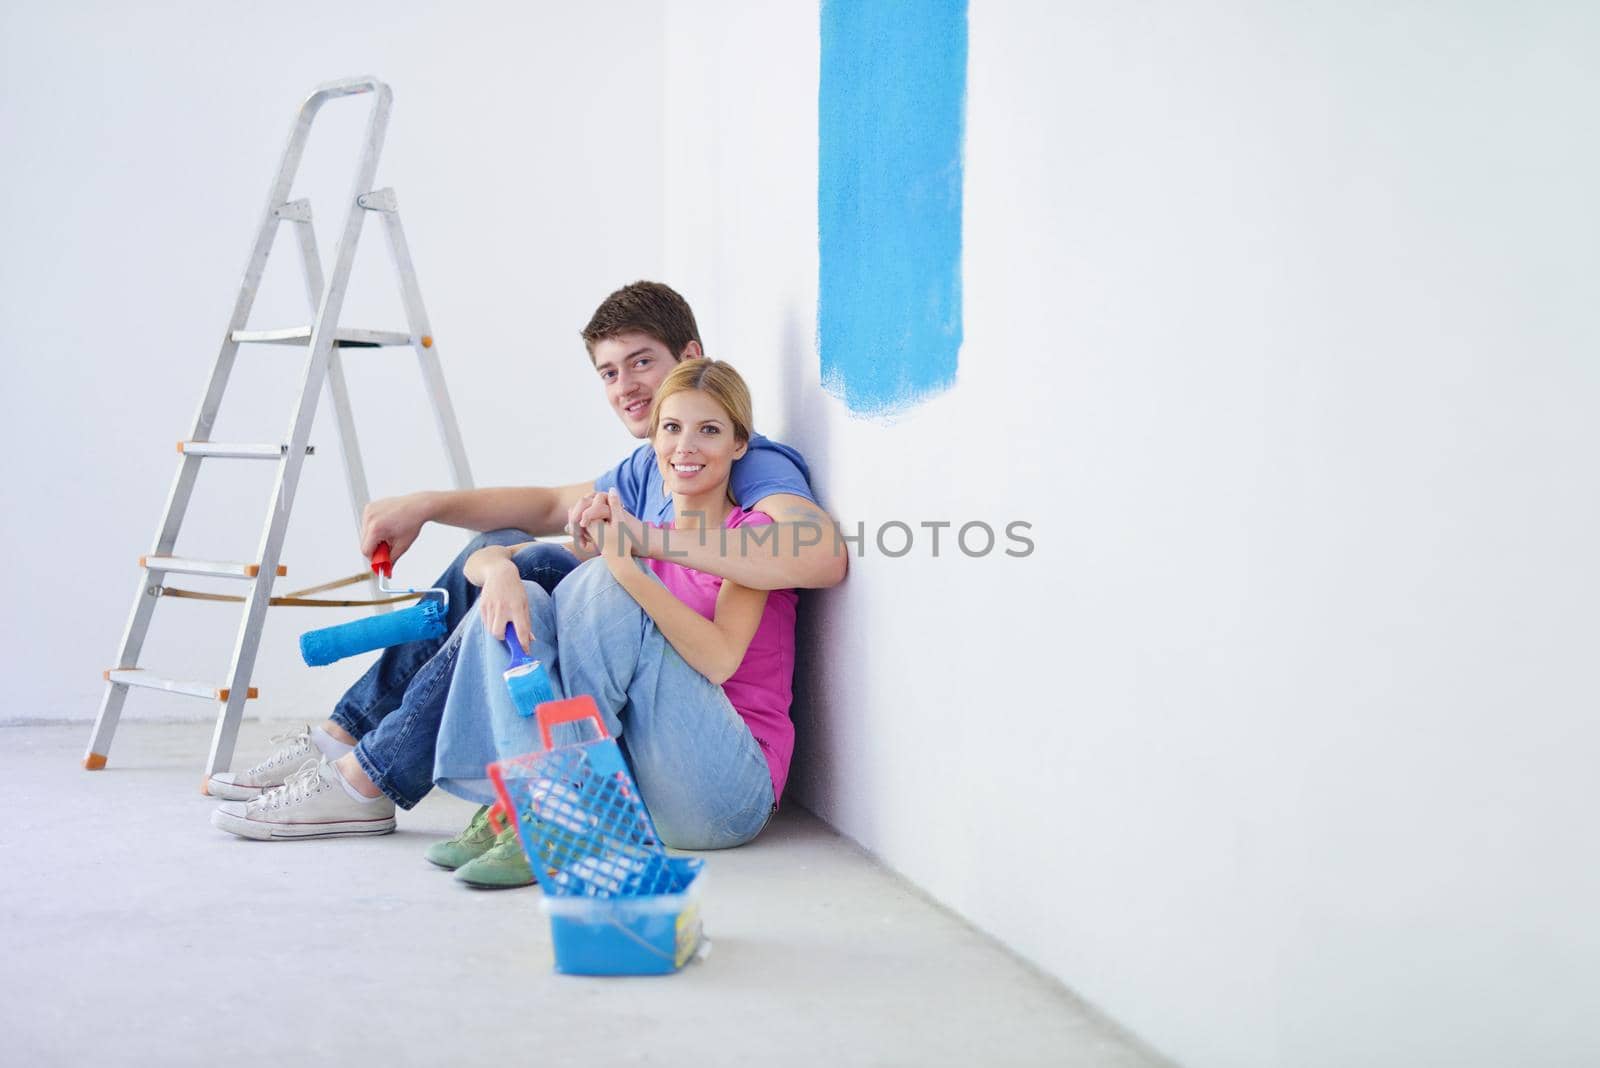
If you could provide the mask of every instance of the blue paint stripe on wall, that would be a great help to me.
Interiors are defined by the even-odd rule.
[[[954,383],[963,332],[961,276],[964,131],[967,54],[967,5],[965,1],[824,0],[821,7],[818,193],[819,261],[818,341],[824,386],[860,414],[888,414],[914,405]]]

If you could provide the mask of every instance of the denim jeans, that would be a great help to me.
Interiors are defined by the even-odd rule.
[[[551,594],[527,582],[535,641],[532,655],[544,662],[557,697],[592,694],[609,732],[624,744],[639,789],[663,842],[679,849],[715,849],[739,845],[756,837],[770,817],[775,804],[769,767],[757,742],[722,690],[684,661],[630,594],[617,583],[602,559],[585,562]],[[501,638],[488,634],[476,614],[462,627],[457,663],[439,736],[434,780],[446,791],[483,804],[494,800],[486,764],[542,748],[535,719],[518,715],[502,675],[509,658]]]
[[[345,694],[329,717],[358,739],[355,757],[377,787],[401,808],[410,809],[432,788],[435,744],[460,640],[462,621],[478,617],[473,609],[480,590],[465,578],[463,570],[468,555],[488,545],[512,545],[532,540],[532,536],[518,530],[504,529],[483,533],[472,540],[433,585],[449,590],[447,637],[410,642],[384,649],[378,660]],[[513,555],[521,576],[542,590],[552,590],[579,563],[576,557],[560,546],[540,542]]]

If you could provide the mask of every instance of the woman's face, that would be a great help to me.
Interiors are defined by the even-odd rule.
[[[726,484],[734,461],[746,453],[746,444],[735,440],[732,420],[722,406],[707,393],[696,390],[685,390],[671,395],[662,402],[659,421],[653,443],[666,490],[679,495],[696,495],[713,491]]]

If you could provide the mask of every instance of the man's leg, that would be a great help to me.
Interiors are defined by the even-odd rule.
[[[279,784],[308,760],[323,756],[333,760],[347,754],[358,739],[371,731],[398,706],[402,694],[416,672],[442,647],[446,639],[434,638],[405,643],[382,650],[376,662],[344,694],[328,719],[318,725],[273,738],[274,748],[260,762],[244,770],[217,773],[208,781],[208,793],[230,800],[248,800]],[[487,545],[512,545],[532,540],[532,536],[519,530],[504,529],[475,536],[433,584],[449,591],[447,635],[469,611],[479,592],[463,575],[466,558]]]
[[[362,793],[372,797],[381,792],[402,808],[410,809],[432,788],[435,753],[441,721],[460,651],[463,632],[480,617],[476,611],[465,614],[448,636],[440,649],[417,670],[397,705],[376,728],[361,737],[351,754],[338,760],[339,771]],[[533,583],[545,591],[553,590],[579,562],[564,546],[538,542],[512,557],[525,581]],[[478,587],[473,587],[472,598],[476,602]]]
[[[351,744],[376,728],[382,720],[399,706],[405,690],[415,675],[446,643],[448,636],[469,613],[480,591],[464,575],[465,561],[476,551],[490,545],[512,545],[533,540],[531,535],[516,529],[502,529],[479,534],[471,540],[432,585],[448,590],[449,598],[445,637],[409,642],[383,649],[378,659],[345,693],[329,716],[329,721],[349,736],[346,740]],[[529,574],[532,581],[543,581]]]
[[[344,802],[342,791],[356,807],[363,801],[381,799],[391,813],[394,805],[409,809],[431,789],[434,751],[439,725],[466,622],[477,619],[477,612],[462,612],[460,622],[433,655],[416,670],[389,714],[363,735],[354,749],[329,766],[325,779],[342,787],[341,791],[326,789],[305,795],[313,809],[304,814],[273,790],[236,812],[231,808],[223,820],[213,819],[214,824],[247,837],[274,838],[307,837],[305,823],[356,824],[360,809]],[[522,574],[533,576],[533,581],[555,586],[578,561],[562,546],[540,543],[523,550],[512,557]],[[258,818],[276,823],[273,833],[262,833]],[[273,812],[259,811],[262,802],[275,799],[278,803]],[[372,832],[336,829],[322,835]],[[477,587],[471,587],[471,601],[476,601]],[[451,617],[458,616],[453,603]]]

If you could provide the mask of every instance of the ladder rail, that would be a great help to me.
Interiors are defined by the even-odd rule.
[[[457,489],[471,488],[473,483],[459,426],[444,379],[437,346],[428,321],[409,248],[392,194],[387,204],[373,209],[381,214],[391,255],[399,273],[403,302],[425,388],[431,400],[437,429],[447,454],[454,483]]]
[[[259,639],[301,471],[318,400],[325,380],[365,214],[358,199],[373,187],[392,102],[392,91],[380,81],[367,87],[374,95],[355,178],[346,205],[346,218],[327,283],[322,289],[295,411],[286,439],[289,446],[279,469],[256,558],[262,569],[251,584],[226,683],[229,694],[214,729],[206,770],[208,776],[229,767],[243,713],[247,686],[259,649]],[[314,92],[303,109],[319,107],[321,94],[346,95],[329,87]]]
[[[333,410],[356,532],[359,538],[365,509],[371,498],[357,435],[339,347],[335,345],[330,353],[327,372],[327,386]],[[311,314],[316,313],[324,287],[320,254],[308,204],[302,217],[294,220]],[[368,581],[372,599],[379,600],[381,591],[375,571]],[[393,611],[391,603],[374,607],[375,615]]]

